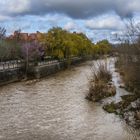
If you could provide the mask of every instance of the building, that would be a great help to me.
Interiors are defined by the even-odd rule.
[[[41,39],[42,32],[41,34],[38,30],[36,33],[29,33],[31,34],[27,33],[22,33],[18,31],[15,31],[14,34],[9,36],[8,39],[15,39],[23,41],[38,41],[39,39],[40,37]]]

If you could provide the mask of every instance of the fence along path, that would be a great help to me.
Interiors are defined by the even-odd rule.
[[[14,60],[10,61],[0,62],[0,71],[2,71],[7,70],[20,68],[21,66],[24,62],[21,60]]]
[[[11,61],[0,62],[0,71],[2,71],[14,69],[21,68],[25,63],[25,61],[23,60],[9,60]],[[50,61],[46,60],[37,62],[36,66],[50,65],[55,64],[59,62],[64,62],[67,60],[65,59],[60,61],[58,60],[48,60]],[[77,60],[82,58],[77,57],[74,57],[70,59],[73,60]],[[29,62],[29,66],[35,66],[34,63],[35,62]]]
[[[0,62],[0,71],[3,71],[13,69],[21,68],[25,62],[22,60],[14,60],[12,61]],[[49,61],[41,61],[37,63],[37,66],[48,65],[56,63],[58,63],[58,60],[53,60]],[[32,66],[34,64],[31,62],[30,61],[29,66]]]

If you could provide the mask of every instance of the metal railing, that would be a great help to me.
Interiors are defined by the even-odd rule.
[[[7,70],[20,68],[24,63],[24,61],[20,60],[12,60],[10,61],[0,62],[0,71],[2,71]]]
[[[21,68],[24,64],[25,66],[25,61],[21,60],[14,60],[10,61],[0,62],[0,71],[2,71],[14,69]],[[29,66],[39,66],[48,65],[54,64],[60,62],[57,60],[50,60],[48,61],[40,61],[36,63],[38,64],[35,65],[34,62],[29,62]]]
[[[26,62],[23,60],[12,60],[10,61],[0,62],[0,71],[4,71],[8,70],[21,68],[21,67],[25,65]],[[35,64],[35,62],[29,62],[29,66],[37,66],[50,65],[55,64],[60,62],[64,62],[67,60],[65,59],[60,61],[58,60],[48,60],[40,61]],[[77,59],[81,59],[78,57],[73,57],[75,58],[71,58],[71,60]]]

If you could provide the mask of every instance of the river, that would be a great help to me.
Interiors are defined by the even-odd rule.
[[[102,108],[102,103],[93,103],[86,100],[85,97],[88,92],[88,88],[89,80],[91,76],[91,64],[97,61],[89,61],[79,65],[68,70],[62,71],[56,74],[50,76],[39,81],[35,83],[29,84],[24,83],[26,82],[19,82],[4,86],[0,88],[0,140],[140,140],[140,136],[139,132],[125,124],[122,119],[118,116],[105,112]],[[117,75],[113,71],[115,81],[113,82],[117,82]],[[117,96],[121,90],[117,86],[118,94],[116,95],[117,100],[119,97]],[[113,64],[113,59],[110,59],[112,62]]]

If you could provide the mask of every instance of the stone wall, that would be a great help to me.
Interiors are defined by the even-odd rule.
[[[41,78],[55,73],[61,70],[63,70],[67,68],[67,62],[65,61],[61,61],[63,62],[58,62],[53,64],[47,65],[38,66],[33,68],[34,70],[33,69],[34,75],[34,77],[38,79],[39,78]],[[71,65],[75,65],[83,61],[83,59],[81,58],[76,58],[71,60]]]
[[[28,79],[35,78],[39,79],[40,78],[53,74],[61,70],[63,70],[67,68],[67,61],[61,61],[63,62],[58,62],[50,64],[45,65],[45,64],[41,66],[32,67],[29,72],[28,77]],[[3,85],[14,82],[21,80],[24,78],[24,72],[22,72],[20,68],[15,68],[17,69],[11,69],[0,71],[0,86]],[[83,61],[83,59],[81,58],[74,58],[72,59],[71,60],[71,65],[75,65]]]
[[[10,83],[15,82],[20,80],[22,76],[20,75],[22,75],[19,69],[10,69],[8,70],[0,71],[0,85],[4,85]]]

